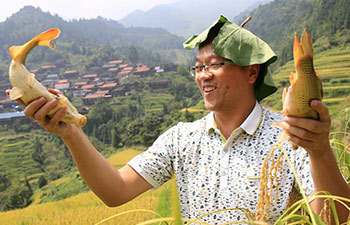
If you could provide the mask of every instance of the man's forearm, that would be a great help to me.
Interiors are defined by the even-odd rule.
[[[346,198],[350,198],[350,189],[340,172],[335,158],[333,153],[330,148],[325,154],[318,158],[310,156],[310,163],[311,171],[315,187],[315,192],[322,191],[328,191],[331,195],[344,197]],[[339,203],[336,203],[337,211],[340,222],[344,222],[348,219],[349,212],[346,208]],[[315,213],[319,213],[323,207],[323,203],[324,199],[316,199],[311,202],[311,205]]]
[[[81,175],[87,184],[99,198],[104,201],[107,205],[111,206],[120,205],[122,202],[122,200],[116,196],[123,196],[117,193],[123,189],[123,180],[120,174],[95,148],[81,129],[75,126],[74,134],[68,139],[62,139],[67,146],[76,164]]]

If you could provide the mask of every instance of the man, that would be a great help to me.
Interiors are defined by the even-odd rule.
[[[25,108],[25,115],[38,121],[41,126],[50,132],[59,135],[68,147],[83,178],[91,189],[109,206],[119,206],[153,187],[158,187],[170,179],[173,172],[176,177],[181,207],[182,216],[191,219],[218,210],[226,210],[205,216],[199,220],[212,224],[218,224],[227,222],[247,220],[243,210],[227,210],[232,208],[243,208],[255,213],[259,194],[259,178],[263,162],[272,145],[276,143],[280,129],[270,126],[274,123],[283,119],[281,115],[270,111],[260,106],[259,101],[277,90],[267,69],[268,65],[276,60],[276,56],[267,44],[254,35],[221,16],[213,25],[199,35],[191,38],[184,44],[185,48],[191,49],[199,47],[195,66],[190,69],[202,94],[206,106],[211,112],[205,117],[192,123],[180,123],[162,134],[149,149],[136,157],[120,170],[116,170],[92,145],[81,129],[73,125],[59,122],[66,112],[65,108],[60,109],[50,120],[45,115],[58,104],[55,100],[47,102],[43,97],[33,101]],[[302,118],[284,117],[283,128],[290,136],[290,140],[301,147],[296,151],[291,150],[288,143],[283,143],[299,176],[303,188],[307,195],[322,190],[328,190],[331,194],[350,198],[350,190],[338,169],[329,141],[330,121],[327,107],[319,101],[311,101],[311,107],[320,114],[320,121]],[[278,172],[278,183],[277,202],[271,204],[269,222],[274,222],[285,210],[293,188],[298,188],[293,174],[284,157],[282,171]],[[313,210],[318,214],[323,207],[323,200],[315,199],[310,203]],[[338,215],[341,221],[346,221],[348,213],[344,207],[338,206]],[[281,151],[276,151],[272,157],[276,160]]]

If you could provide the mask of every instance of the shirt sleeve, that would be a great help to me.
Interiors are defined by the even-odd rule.
[[[293,149],[295,155],[295,159],[294,164],[297,175],[301,183],[301,186],[305,192],[306,196],[307,196],[311,195],[314,191],[314,184],[313,179],[311,174],[309,156],[305,149],[298,147],[300,148],[294,151]],[[296,188],[300,194],[300,189],[298,184],[295,180],[294,184],[294,188]]]
[[[174,137],[175,126],[158,137],[151,147],[150,147],[144,152],[138,155],[128,162],[129,167],[130,166],[138,173],[149,183],[156,189],[171,178],[172,168],[172,161],[171,152],[173,152],[174,145],[173,135]]]

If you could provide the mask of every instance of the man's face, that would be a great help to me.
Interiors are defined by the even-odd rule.
[[[254,96],[253,85],[254,81],[251,80],[250,74],[250,70],[234,64],[222,65],[214,74],[204,70],[196,75],[195,79],[198,86],[204,99],[205,105],[208,110],[216,112],[228,112],[233,110],[241,104],[248,100],[247,98]],[[219,63],[228,60],[219,56],[218,56],[213,52],[212,45],[210,44],[201,47],[198,51],[196,61],[196,66],[207,65],[214,63]]]

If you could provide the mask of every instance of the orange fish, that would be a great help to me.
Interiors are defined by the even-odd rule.
[[[35,74],[29,72],[24,65],[28,53],[37,46],[46,46],[52,48],[56,47],[50,41],[58,37],[60,33],[60,29],[51,29],[40,34],[22,46],[13,46],[8,49],[12,58],[9,70],[9,77],[12,88],[10,92],[10,100],[21,100],[27,106],[31,101],[40,97],[45,97],[48,102],[54,99],[58,99],[59,102],[55,108],[49,112],[48,116],[53,116],[61,107],[66,106],[67,108],[67,112],[62,121],[68,123],[73,123],[81,127],[85,125],[86,121],[86,117],[78,113],[77,109],[72,105],[66,97],[60,94],[56,95],[50,92],[39,82],[35,78]]]

